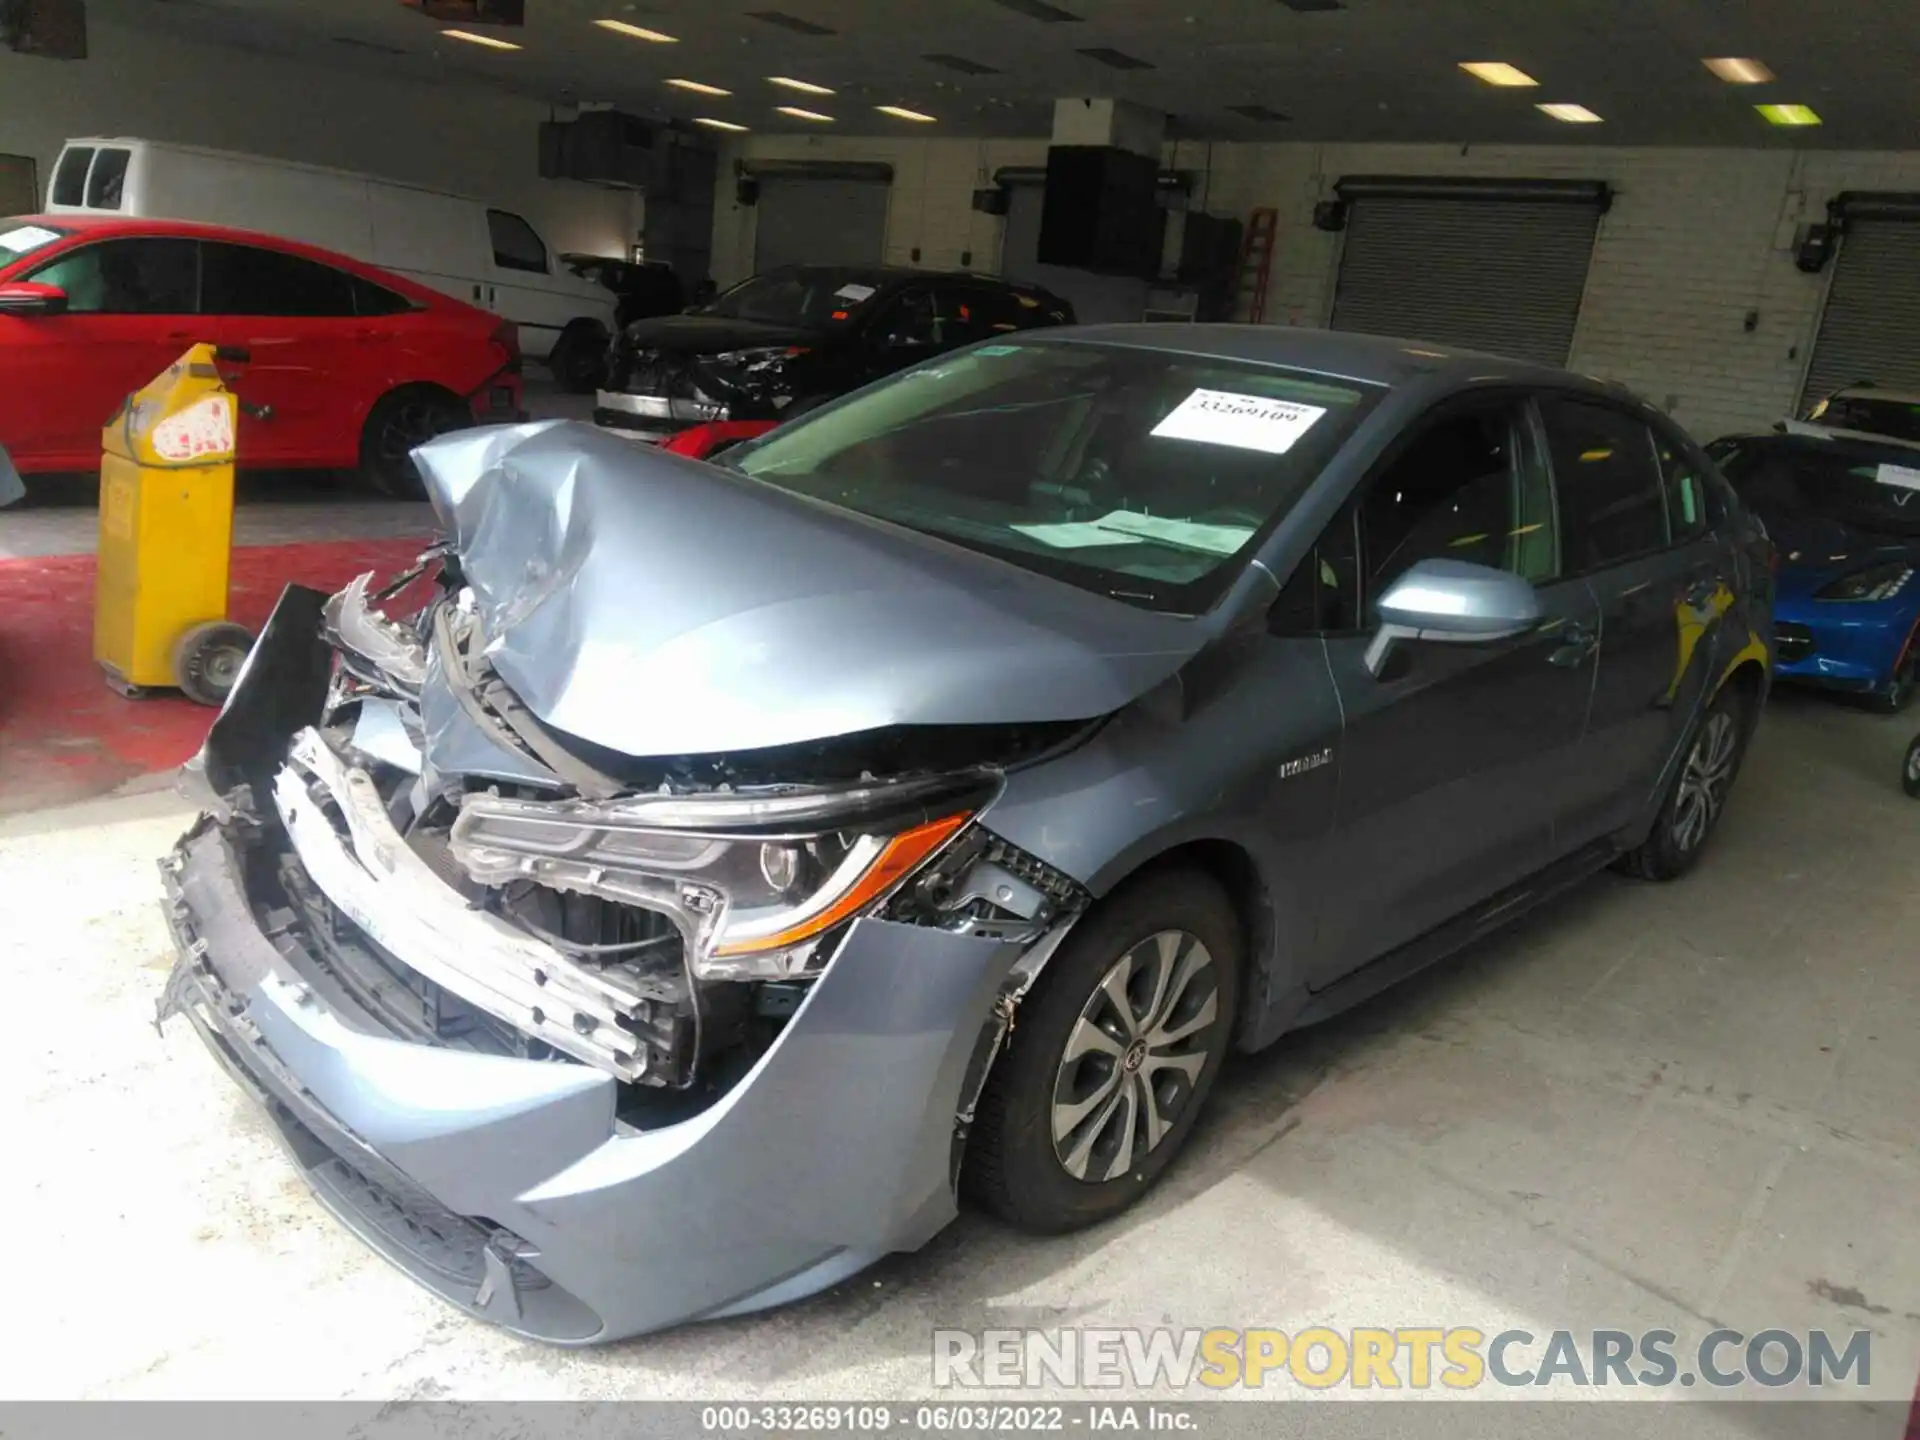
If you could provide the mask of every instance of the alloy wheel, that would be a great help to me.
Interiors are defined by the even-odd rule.
[[[403,465],[409,463],[410,452],[416,447],[455,427],[447,422],[446,407],[423,399],[410,401],[395,408],[381,432],[379,446],[381,458],[391,465]]]
[[[1190,1101],[1218,1038],[1219,980],[1212,954],[1196,935],[1169,929],[1148,937],[1122,955],[1095,987],[1071,1031],[1056,1074],[1050,1116],[1055,1157],[1074,1179],[1097,1184],[1127,1175],[1166,1139]]]
[[[1710,715],[1688,753],[1677,793],[1672,823],[1674,844],[1681,852],[1690,852],[1704,840],[1718,818],[1733,777],[1738,746],[1738,733],[1733,715],[1720,710]]]

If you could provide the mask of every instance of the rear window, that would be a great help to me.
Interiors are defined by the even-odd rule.
[[[331,267],[278,251],[221,242],[208,242],[202,248],[201,312],[206,314],[284,317],[346,317],[356,313],[348,275]]]
[[[36,220],[16,219],[0,219],[0,268],[4,268],[18,260],[63,238],[72,232],[64,228],[42,224]]]
[[[85,186],[88,170],[95,153],[93,147],[70,147],[63,152],[58,162],[50,188],[49,204],[65,206],[82,206],[85,202]]]
[[[86,203],[89,208],[116,210],[121,209],[125,179],[131,153],[124,149],[106,149],[98,152],[88,176],[86,187]]]

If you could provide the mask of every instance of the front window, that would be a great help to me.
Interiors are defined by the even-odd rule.
[[[1815,407],[1809,418],[1829,427],[1881,435],[1909,442],[1920,442],[1920,402],[1875,396],[1845,395],[1834,397]]]
[[[1871,532],[1904,537],[1920,535],[1920,454],[1890,446],[1801,444],[1762,440],[1746,442],[1717,442],[1711,452],[1743,501],[1767,523],[1776,526],[1808,518],[1835,521]]]
[[[832,329],[849,323],[877,294],[885,280],[869,272],[836,267],[801,267],[774,270],[736,285],[693,313],[745,321],[808,329]]]
[[[70,230],[41,223],[36,220],[12,219],[0,219],[0,271],[28,255],[53,244],[71,234]]]
[[[738,451],[726,463],[757,480],[923,532],[1146,608],[1198,614],[1217,600],[1254,547],[1296,501],[1385,390],[1290,369],[1122,346],[1037,342],[985,344],[915,368]]]

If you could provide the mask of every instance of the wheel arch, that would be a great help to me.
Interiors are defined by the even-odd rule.
[[[1088,887],[1100,899],[1147,874],[1182,869],[1198,871],[1220,885],[1240,923],[1244,944],[1240,970],[1241,1004],[1234,1042],[1242,1048],[1256,1048],[1270,1038],[1270,1013],[1274,1002],[1298,988],[1299,977],[1286,972],[1283,957],[1291,951],[1281,935],[1283,914],[1290,913],[1270,864],[1264,863],[1253,838],[1215,830],[1191,834],[1175,832],[1156,837],[1107,865]]]

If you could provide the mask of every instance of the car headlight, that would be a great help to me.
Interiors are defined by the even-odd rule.
[[[1915,570],[1908,563],[1896,561],[1839,578],[1816,592],[1815,599],[1842,602],[1871,602],[1888,600],[1900,594],[1912,579]]]
[[[872,909],[945,848],[970,822],[983,796],[978,784],[956,788],[951,782],[939,787],[876,786],[835,795],[648,797],[609,803],[525,801],[478,793],[465,796],[450,839],[455,858],[476,882],[493,887],[524,880],[648,908],[668,914],[681,929],[694,975],[705,980],[784,979],[812,975],[825,963],[820,942],[840,925]]]
[[[759,376],[778,370],[789,361],[810,353],[810,348],[802,346],[772,346],[750,348],[717,353],[709,357],[707,363],[713,368],[739,371],[743,376]]]

